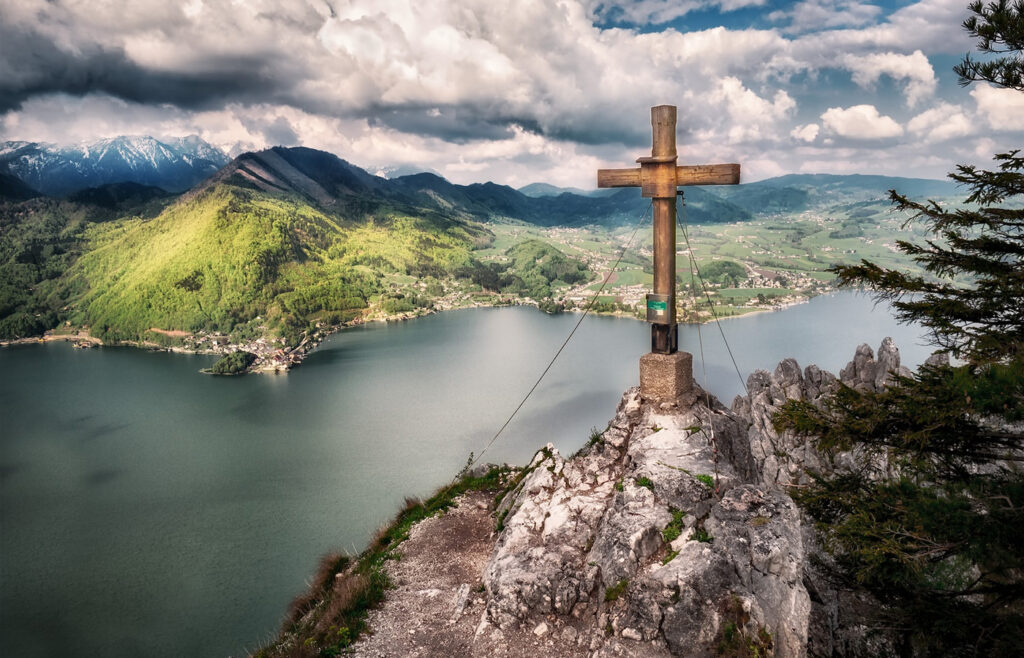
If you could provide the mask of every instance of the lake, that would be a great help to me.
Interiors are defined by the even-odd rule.
[[[276,633],[290,599],[301,592],[320,555],[341,548],[356,553],[408,495],[427,495],[458,472],[472,450],[478,452],[511,413],[578,319],[576,314],[549,316],[527,307],[451,311],[405,323],[356,327],[335,334],[289,375],[216,378],[197,373],[214,359],[124,348],[76,350],[64,342],[0,348],[0,655],[24,657],[65,655],[159,657],[240,655]],[[638,358],[649,349],[649,328],[636,320],[589,316],[538,390],[483,460],[521,464],[548,441],[570,454],[610,420],[623,390],[638,383]],[[785,310],[721,322],[744,377],[756,368],[770,369],[787,356],[837,372],[863,341],[876,348],[884,336],[893,336],[908,366],[920,364],[929,353],[917,328],[901,326],[866,296],[847,292],[821,297]],[[727,404],[742,388],[714,324],[702,327],[708,387]],[[680,348],[693,352],[695,377],[703,383],[696,326],[680,327]]]

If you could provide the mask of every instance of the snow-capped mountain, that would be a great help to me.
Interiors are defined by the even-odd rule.
[[[183,191],[211,175],[231,160],[221,151],[195,135],[162,141],[148,136],[122,136],[93,142],[67,146],[35,142],[11,141],[0,144],[0,172],[14,176],[36,190],[50,196],[64,196],[82,189],[111,183],[132,182],[159,187],[170,192]]]

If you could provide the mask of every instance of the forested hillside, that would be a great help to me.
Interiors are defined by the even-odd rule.
[[[227,333],[249,326],[253,334],[269,332],[295,341],[314,322],[333,324],[353,319],[385,290],[381,278],[389,273],[410,274],[426,271],[446,275],[467,264],[474,241],[488,240],[484,227],[433,213],[391,206],[359,190],[341,194],[342,179],[336,177],[334,193],[321,196],[323,185],[316,190],[263,168],[257,184],[253,183],[251,162],[184,198],[151,221],[133,218],[92,227],[87,233],[88,251],[70,270],[66,279],[82,286],[85,292],[73,302],[72,323],[89,325],[95,335],[111,340],[144,339],[152,328],[186,332],[207,331]]]
[[[0,339],[36,335],[58,324],[70,291],[61,278],[82,251],[85,229],[88,224],[86,206],[49,199],[33,199],[19,204],[0,203]]]
[[[373,307],[388,315],[428,307],[460,278],[469,285],[475,271],[497,272],[473,259],[472,250],[490,244],[492,233],[469,212],[437,209],[436,204],[417,205],[417,197],[327,153],[306,149],[276,149],[241,156],[215,176],[176,200],[151,187],[121,183],[82,191],[66,201],[43,199],[4,203],[0,248],[0,268],[4,274],[0,297],[0,338],[36,335],[61,323],[88,327],[91,334],[109,341],[177,342],[192,334],[230,334],[238,340],[277,336],[293,346],[318,325],[332,326],[355,319]],[[511,255],[514,263],[501,269],[502,293],[543,298],[551,295],[551,282],[573,283],[588,276],[586,266],[547,245],[539,244]]]

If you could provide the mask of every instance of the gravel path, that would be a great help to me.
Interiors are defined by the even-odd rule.
[[[482,591],[482,573],[493,548],[495,520],[489,510],[494,492],[471,492],[458,499],[458,506],[441,516],[428,519],[416,525],[407,540],[400,546],[401,560],[389,562],[388,571],[397,589],[389,590],[385,604],[370,613],[367,621],[372,632],[352,646],[355,657],[368,658],[479,657],[536,658],[544,656],[588,656],[587,647],[577,646],[575,631],[556,628],[553,617],[542,633],[533,628],[502,632],[489,625],[480,627],[486,594]]]

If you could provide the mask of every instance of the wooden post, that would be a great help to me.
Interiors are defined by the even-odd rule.
[[[654,294],[665,298],[667,314],[663,321],[652,324],[652,352],[670,354],[678,350],[676,315],[676,197],[675,172],[677,156],[676,145],[676,106],[661,105],[652,108],[651,115],[653,140],[651,159],[641,158],[641,177],[652,181],[648,190],[653,198],[654,262]]]
[[[696,185],[739,184],[740,164],[681,166],[677,165],[676,132],[676,106],[662,105],[651,108],[652,136],[652,156],[637,158],[640,168],[598,170],[598,187],[640,187],[643,197],[652,199],[653,208],[654,258],[653,294],[647,298],[647,318],[652,324],[652,353],[641,358],[641,394],[646,398],[677,402],[683,394],[692,388],[692,354],[678,352],[678,339],[676,309],[676,200],[677,186]]]

